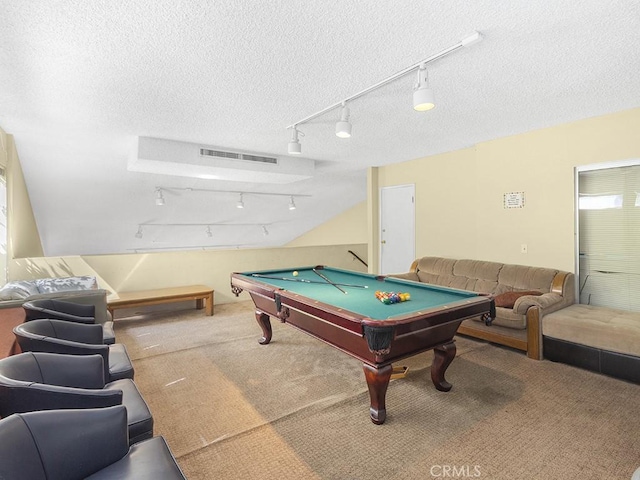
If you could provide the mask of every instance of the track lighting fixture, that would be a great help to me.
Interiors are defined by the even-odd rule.
[[[165,205],[165,201],[163,196],[162,189],[160,188],[156,188],[156,194],[155,203],[157,206],[161,206]]]
[[[296,193],[293,196],[291,193],[281,192],[270,192],[248,191],[230,191],[226,190],[204,189],[188,187],[160,186],[156,188],[156,192],[169,191],[174,192],[178,192],[182,191],[187,192],[199,192],[216,194],[228,196],[229,195],[239,196],[238,200],[236,203],[236,208],[241,209],[245,208],[244,199],[244,195],[259,197],[290,197],[289,208],[292,210],[296,208],[294,197],[310,197],[313,195],[301,193]]]
[[[350,113],[348,108],[343,101],[341,113],[341,119],[336,124],[336,135],[340,138],[347,138],[351,137],[351,132],[352,126],[349,120]]]
[[[476,31],[456,44],[417,63],[410,66],[363,90],[298,121],[286,128],[292,130],[292,135],[288,148],[289,154],[301,154],[301,147],[298,138],[299,131],[297,127],[342,106],[341,119],[336,125],[336,135],[343,138],[351,137],[351,125],[349,121],[349,111],[346,104],[403,76],[418,69],[418,81],[413,93],[414,109],[418,111],[426,111],[431,109],[435,106],[433,94],[428,84],[426,65],[434,61],[442,58],[461,48],[469,47],[477,43],[482,39],[482,35]]]
[[[208,226],[207,225],[206,234],[208,237],[212,237],[213,235],[211,229],[211,228],[212,227]]]
[[[135,238],[141,239],[143,237],[143,233],[142,228],[143,227],[139,226],[137,231],[135,235]]]
[[[262,232],[265,237],[269,235],[269,231],[267,230],[266,226],[263,225],[262,228]]]
[[[288,145],[288,153],[297,155],[301,154],[301,145],[298,136],[302,133],[298,130],[295,124],[292,128],[292,132],[291,139]]]
[[[413,105],[415,110],[421,112],[430,110],[435,107],[434,96],[432,91],[429,87],[428,80],[428,75],[425,63],[419,67],[417,75],[417,82],[414,88],[413,97]]]

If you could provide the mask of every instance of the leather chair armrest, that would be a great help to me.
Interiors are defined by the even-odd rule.
[[[84,478],[107,467],[125,457],[129,451],[128,438],[127,413],[124,405],[105,408],[93,409],[44,411],[19,414],[29,429],[37,445],[44,471],[48,472],[50,478]]]
[[[116,337],[115,339],[114,325],[113,321],[108,321],[103,324],[103,343],[109,345],[115,343]]]

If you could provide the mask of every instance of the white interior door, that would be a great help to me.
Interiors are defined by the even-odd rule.
[[[415,185],[401,185],[403,186],[382,187],[380,193],[380,274],[407,272],[415,257]]]

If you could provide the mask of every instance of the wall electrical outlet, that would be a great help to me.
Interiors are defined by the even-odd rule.
[[[528,248],[527,244],[521,244],[521,248],[520,250],[522,254],[527,254],[528,252]]]

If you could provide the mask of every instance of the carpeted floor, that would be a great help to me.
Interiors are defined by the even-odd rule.
[[[254,318],[252,302],[217,306],[213,318],[195,310],[156,312],[116,320],[117,341],[125,344],[135,364],[135,379],[154,416],[156,435],[164,435],[188,479],[334,479],[338,480],[463,478],[500,479],[629,479],[640,463],[640,416],[638,412],[639,386],[552,362],[530,360],[524,354],[466,338],[457,338],[458,355],[446,373],[454,388],[448,393],[436,391],[429,378],[430,352],[403,361],[410,369],[406,378],[391,381],[387,395],[387,422],[378,427],[369,420],[369,399],[361,362],[284,324],[273,321],[274,337],[268,346],[259,345],[260,330]]]

